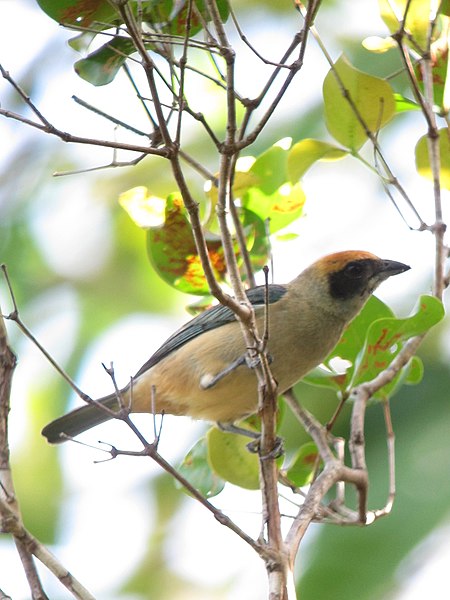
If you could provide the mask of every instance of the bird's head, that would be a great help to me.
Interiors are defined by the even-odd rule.
[[[303,272],[300,277],[309,281],[311,287],[316,286],[318,294],[321,298],[330,311],[341,315],[346,319],[351,318],[359,312],[369,297],[382,282],[391,276],[407,271],[410,267],[400,262],[380,258],[368,252],[362,251],[344,251],[325,256],[314,263]]]

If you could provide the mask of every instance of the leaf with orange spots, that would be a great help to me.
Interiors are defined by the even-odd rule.
[[[346,390],[353,375],[354,364],[360,351],[364,344],[367,332],[372,323],[378,319],[394,317],[394,314],[388,306],[376,297],[372,296],[359,314],[346,328],[337,345],[324,362],[327,368],[319,367],[315,369],[305,377],[305,382],[322,387],[327,387],[340,391]],[[341,364],[346,365],[346,368],[340,368],[335,364],[337,359],[341,359]]]
[[[400,351],[405,341],[412,337],[423,334],[442,319],[444,315],[444,309],[442,304],[436,297],[424,295],[420,297],[418,306],[412,316],[403,319],[393,318],[380,319],[372,323],[368,330],[364,346],[357,359],[351,385],[354,386],[372,379],[389,366]],[[410,367],[406,366],[406,372],[400,372],[394,380],[382,388],[375,396],[379,399],[383,399],[389,396],[397,386],[399,378],[407,373]]]
[[[195,0],[190,20],[188,21],[188,12],[190,8],[190,4],[186,2],[177,3],[173,0],[160,0],[151,2],[135,3],[129,3],[130,9],[137,14],[137,10],[141,11],[140,18],[150,26],[160,33],[169,33],[182,36],[186,34],[189,22],[189,35],[193,36],[203,28],[205,23],[211,20],[210,13],[203,0]],[[60,24],[67,25],[75,25],[81,28],[94,28],[100,30],[108,28],[112,24],[119,24],[123,22],[113,3],[108,0],[38,0],[38,4],[45,13]],[[224,23],[230,14],[227,0],[217,0],[216,4],[221,19]]]
[[[305,382],[318,386],[326,387],[343,392],[358,384],[372,379],[389,365],[401,349],[405,341],[411,337],[424,333],[443,318],[444,310],[440,301],[432,296],[421,296],[418,307],[412,316],[402,319],[396,318],[390,308],[376,297],[371,298],[360,313],[345,330],[338,344],[325,361],[326,368],[320,367],[315,369],[304,378]],[[377,393],[376,398],[385,398],[393,393],[401,383],[415,384],[420,381],[422,373],[421,360],[415,356],[393,381]],[[343,368],[336,366],[337,360],[342,359]]]
[[[111,3],[107,0],[38,0],[38,4],[47,15],[62,25],[75,25],[81,28],[105,28],[110,24],[114,23],[118,16],[117,12]],[[102,23],[102,27],[98,26]]]
[[[152,264],[162,279],[180,291],[196,295],[204,295],[209,293],[209,289],[195,244],[189,220],[181,197],[179,193],[173,193],[166,199],[165,218],[162,225],[151,227],[147,230],[147,251]],[[207,241],[209,255],[218,280],[225,278],[226,268],[220,238],[211,236]]]
[[[113,27],[118,28],[123,22],[123,18],[113,2],[106,0],[38,0],[41,9],[50,17],[59,23],[70,28],[76,27],[82,30],[82,34],[75,37],[70,44],[74,49],[87,49],[97,33]],[[139,20],[160,34],[186,35],[193,36],[199,32],[211,18],[210,11],[203,0],[195,0],[191,3],[168,0],[160,0],[149,2],[129,2],[128,7]],[[133,40],[116,35],[109,42],[76,63],[75,70],[82,78],[96,86],[108,84],[114,79],[119,69],[131,54],[137,50]],[[227,0],[217,0],[216,4],[221,21],[225,22],[230,14]],[[154,44],[144,40],[147,50],[155,49]]]
[[[307,442],[300,447],[286,472],[287,477],[296,487],[301,487],[309,484],[312,480],[314,472],[317,466],[320,466],[321,462],[317,447],[313,442]]]

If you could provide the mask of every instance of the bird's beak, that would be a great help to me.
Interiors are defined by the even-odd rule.
[[[400,262],[391,260],[381,260],[380,269],[380,274],[383,274],[384,278],[388,278],[388,277],[402,273],[410,269],[410,266]]]

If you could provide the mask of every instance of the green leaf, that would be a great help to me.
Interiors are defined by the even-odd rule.
[[[411,316],[403,319],[391,318],[379,319],[372,323],[368,330],[364,346],[356,361],[353,379],[350,385],[354,386],[372,379],[383,370],[387,368],[401,350],[404,341],[417,335],[423,334],[443,318],[444,310],[442,303],[436,297],[424,295],[420,299],[415,313]],[[388,397],[397,386],[397,380],[401,375],[400,373],[391,383],[385,386],[375,395],[379,398]],[[417,377],[417,372],[410,381]]]
[[[386,124],[395,113],[395,102],[391,86],[385,80],[363,73],[352,66],[343,54],[329,72],[324,80],[323,89],[326,123],[329,131],[337,141],[353,151],[357,150],[367,141],[367,134],[349,103],[344,96],[342,85],[350,97],[369,131],[374,134]]]
[[[74,66],[76,72],[79,76],[95,86],[100,86],[105,85],[113,81],[119,70],[123,65],[129,55],[135,51],[134,43],[127,38],[117,36],[97,50],[86,57],[77,61]]]
[[[87,31],[82,33],[72,38],[67,42],[70,47],[77,52],[84,53],[88,52],[90,45],[95,38],[98,32],[91,31]]]
[[[398,376],[393,381],[389,388],[386,387],[381,390],[382,393],[377,397],[385,398],[392,397],[402,385],[416,385],[420,383],[423,377],[424,369],[423,363],[420,357],[414,356],[400,372]]]
[[[410,385],[416,385],[422,381],[424,373],[424,366],[422,361],[420,357],[414,356],[408,365],[408,369],[406,370],[404,383]]]
[[[166,200],[163,224],[147,228],[147,252],[153,266],[162,279],[181,292],[197,295],[209,295],[209,290],[194,240],[190,223],[181,197],[179,193],[172,193]],[[209,254],[217,279],[223,280],[226,270],[221,242],[219,238],[207,235],[207,245]]]
[[[399,20],[403,21],[403,17],[408,6],[407,18],[404,26],[406,31],[410,34],[416,44],[425,51],[427,44],[427,40],[429,28],[431,0],[379,0],[380,15],[391,33],[399,31],[401,25]],[[410,45],[414,48],[414,43]]]
[[[288,176],[291,183],[296,183],[313,164],[319,160],[330,161],[338,160],[346,156],[349,152],[334,145],[314,139],[304,139],[294,145],[288,152],[287,163]]]
[[[320,458],[317,447],[313,442],[308,442],[300,446],[291,464],[286,471],[286,476],[295,486],[300,487],[306,486],[311,482],[316,466],[321,464]]]
[[[450,16],[450,0],[442,0],[442,1],[439,8],[439,13],[448,16]]]
[[[276,236],[276,240],[283,242],[294,241],[292,240],[298,239],[299,235],[299,234],[293,232],[289,232],[291,233],[280,234]]]
[[[392,37],[369,36],[363,40],[362,45],[369,51],[374,53],[381,54],[386,52],[393,48],[397,48],[397,44]]]
[[[439,132],[440,164],[440,183],[442,187],[448,190],[450,189],[450,142],[449,133],[447,128],[441,128]],[[421,176],[430,180],[433,180],[432,172],[429,157],[427,135],[420,138],[416,146],[415,151],[416,167],[418,172]]]
[[[259,460],[256,454],[250,452],[247,447],[249,440],[246,436],[224,432],[213,426],[207,433],[208,453],[209,463],[214,472],[223,479],[240,487],[247,489],[259,489]]]
[[[255,175],[258,182],[257,186],[264,194],[269,196],[277,191],[287,180],[287,151],[278,145],[274,145],[258,157],[250,169],[249,172]]]
[[[190,450],[179,467],[178,472],[194,487],[206,498],[210,498],[220,493],[224,489],[225,482],[212,471],[208,461],[207,454],[208,454],[206,438],[202,437]],[[176,480],[176,487],[185,491],[187,491],[185,487]]]
[[[106,28],[117,20],[118,16],[117,12],[108,0],[37,0],[38,4],[45,13],[60,24],[65,25],[75,25],[81,28],[95,28],[101,29]]]
[[[394,93],[396,112],[399,113],[409,111],[420,111],[421,107],[415,102],[405,97],[398,93]]]

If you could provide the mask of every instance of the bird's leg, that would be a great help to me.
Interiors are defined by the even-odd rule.
[[[253,358],[249,357],[247,353],[245,353],[233,361],[221,371],[215,375],[207,374],[203,375],[200,380],[200,387],[205,390],[210,389],[216,385],[220,381],[239,367],[246,364],[248,368],[253,369],[259,364],[259,357]],[[272,359],[268,355],[269,365]]]
[[[229,423],[217,422],[217,425],[220,430],[228,433],[232,433],[245,436],[250,438],[253,440],[260,440],[260,433],[255,431],[250,430],[239,426],[233,423]]]
[[[206,374],[201,377],[200,383],[200,387],[205,390],[213,387],[221,380],[240,366],[247,363],[246,355],[242,355],[228,365],[221,371],[215,375]]]

